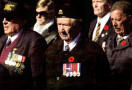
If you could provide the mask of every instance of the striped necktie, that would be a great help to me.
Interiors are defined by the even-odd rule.
[[[101,23],[99,21],[97,28],[95,36],[93,41],[96,42],[98,40],[99,36],[100,29]]]
[[[66,45],[65,47],[65,51],[69,51],[70,49],[69,45]]]
[[[8,47],[11,43],[11,39],[8,39],[8,40],[5,45],[5,48],[9,48]]]

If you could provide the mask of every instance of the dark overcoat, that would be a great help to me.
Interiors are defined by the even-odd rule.
[[[112,36],[114,33],[113,27],[112,24],[110,17],[108,21],[106,24],[103,29],[103,30],[100,35],[97,41],[97,42],[102,48],[102,43],[107,41],[108,37]],[[95,27],[97,22],[97,18],[93,20],[90,25],[88,36],[91,41],[92,39],[92,38],[94,30]]]
[[[111,76],[110,80],[109,87],[117,90],[129,90],[130,88],[130,87],[132,80],[132,33],[131,33],[128,38],[123,40],[117,45],[116,42],[116,36],[117,36],[116,34],[108,40],[107,51],[107,56],[110,64],[111,70],[112,74],[111,72]]]
[[[40,35],[35,32],[31,30],[23,30],[21,34],[19,39],[16,42],[14,46],[11,50],[11,53],[15,47],[16,51],[15,49],[15,54],[20,55],[25,57],[25,62],[19,62],[20,66],[11,66],[3,64],[1,64],[0,69],[0,90],[30,90],[33,84],[36,85],[38,81],[39,83],[41,79],[42,81],[42,77],[44,70],[43,71],[44,59],[44,52],[47,46],[46,42],[45,41]],[[7,36],[5,35],[0,38],[0,55],[1,53],[3,48],[6,42],[7,38]],[[36,87],[35,85],[34,87]]]
[[[61,40],[58,41],[49,47],[46,51],[46,70],[47,86],[48,90],[72,90],[70,89],[81,90],[87,89],[94,90],[97,86],[98,81],[103,81],[104,77],[108,74],[109,70],[109,66],[105,56],[101,48],[96,44],[88,40],[84,40],[84,38],[80,38],[77,44],[73,49],[71,52],[63,51],[63,41]],[[81,73],[77,76],[71,75],[72,76],[67,76],[63,75],[64,69],[64,65],[70,65],[74,63],[78,63],[81,65],[77,67],[80,67],[79,72]]]

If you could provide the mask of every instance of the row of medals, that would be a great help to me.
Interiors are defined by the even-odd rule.
[[[63,73],[63,76],[68,77],[79,77],[80,76],[80,72],[73,71],[75,72],[69,72]]]
[[[24,63],[22,61],[22,56],[14,53],[15,52],[11,53],[13,52],[9,52],[7,59],[5,60],[5,64],[9,66],[15,67],[14,73],[15,72],[22,73],[24,68],[25,68]]]

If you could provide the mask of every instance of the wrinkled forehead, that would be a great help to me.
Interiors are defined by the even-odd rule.
[[[109,0],[92,0],[92,2],[96,2],[94,1],[99,2],[107,2]]]
[[[57,20],[58,23],[71,23],[72,22],[72,18],[66,17],[58,17]]]
[[[40,12],[41,11],[48,11],[48,7],[46,6],[44,7],[40,7],[36,8],[36,11]]]

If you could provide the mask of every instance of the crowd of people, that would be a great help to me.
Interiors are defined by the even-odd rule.
[[[86,21],[82,14],[82,10],[78,9],[78,5],[76,5],[75,0],[65,0],[57,5],[57,1],[53,0],[34,0],[33,7],[30,6],[29,1],[23,0],[2,0],[0,6],[0,16],[1,20],[0,27],[0,90],[73,90],[71,89],[82,90],[86,89],[89,90],[132,90],[132,30],[132,3],[127,0],[90,0],[91,7],[93,11],[93,15],[96,18],[86,24]],[[34,14],[30,15],[32,11]],[[89,15],[92,13],[88,13]]]

